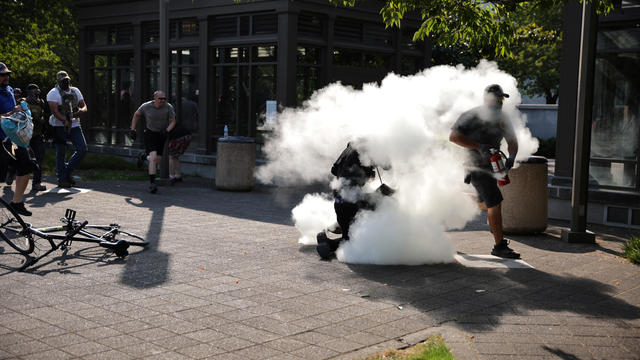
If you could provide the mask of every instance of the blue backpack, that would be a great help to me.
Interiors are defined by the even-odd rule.
[[[33,133],[33,125],[31,117],[25,111],[20,111],[12,114],[8,117],[2,117],[0,125],[7,137],[14,143],[19,146],[26,148],[28,147]]]

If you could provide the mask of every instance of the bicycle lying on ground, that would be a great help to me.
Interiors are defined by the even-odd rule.
[[[34,229],[31,224],[23,220],[7,202],[0,198],[0,238],[26,258],[25,263],[19,268],[19,272],[34,264],[54,251],[59,249],[64,250],[68,248],[73,241],[93,243],[110,250],[119,258],[125,258],[128,254],[128,249],[130,245],[144,247],[150,244],[141,237],[135,234],[121,230],[120,224],[92,225],[86,221],[82,222],[75,220],[76,211],[67,208],[64,217],[60,219],[63,225]],[[30,256],[36,247],[34,236],[48,240],[51,249],[36,257]]]

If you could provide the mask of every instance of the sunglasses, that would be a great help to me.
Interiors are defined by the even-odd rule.
[[[166,101],[166,97],[160,97],[156,99],[161,100]]]
[[[0,77],[9,77],[10,75],[10,73],[2,73],[1,75],[0,73]]]

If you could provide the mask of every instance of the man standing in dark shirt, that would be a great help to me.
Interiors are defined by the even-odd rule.
[[[484,105],[472,109],[462,114],[454,124],[450,136],[450,141],[469,150],[470,161],[467,165],[467,175],[464,181],[472,184],[478,193],[478,204],[481,209],[488,212],[489,225],[494,237],[495,245],[491,253],[496,256],[507,258],[520,258],[520,254],[508,247],[508,241],[503,238],[503,231],[501,209],[502,196],[492,172],[490,161],[490,149],[499,149],[501,140],[505,138],[507,142],[509,155],[505,165],[508,171],[513,165],[518,149],[518,143],[511,123],[507,116],[502,112],[502,105],[505,98],[509,97],[499,85],[493,84],[486,88],[484,94]]]

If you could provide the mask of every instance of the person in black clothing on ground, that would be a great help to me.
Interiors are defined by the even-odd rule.
[[[513,166],[518,148],[518,143],[510,120],[502,111],[502,106],[504,99],[509,97],[498,84],[493,84],[484,89],[484,105],[472,109],[462,114],[453,125],[450,135],[450,141],[469,150],[470,162],[467,167],[466,183],[472,183],[478,194],[478,205],[481,210],[488,212],[489,225],[493,234],[495,243],[491,253],[496,256],[507,258],[520,258],[520,254],[509,248],[507,240],[503,238],[503,231],[501,209],[502,196],[491,168],[490,160],[491,154],[489,149],[499,149],[501,140],[505,138],[508,145],[509,156],[505,164],[507,172]]]
[[[324,231],[320,232],[317,236],[317,251],[322,259],[329,259],[333,256],[341,241],[350,239],[349,235],[350,227],[354,220],[357,214],[361,209],[374,210],[376,205],[376,199],[370,194],[363,193],[362,189],[367,183],[375,178],[376,170],[375,165],[365,166],[361,163],[359,152],[349,142],[346,147],[331,168],[331,173],[342,181],[339,189],[333,191],[334,199],[334,208],[336,215],[338,224],[338,228],[328,231],[342,234],[341,239],[329,239]],[[375,192],[387,196],[391,195],[396,192],[383,183]]]

